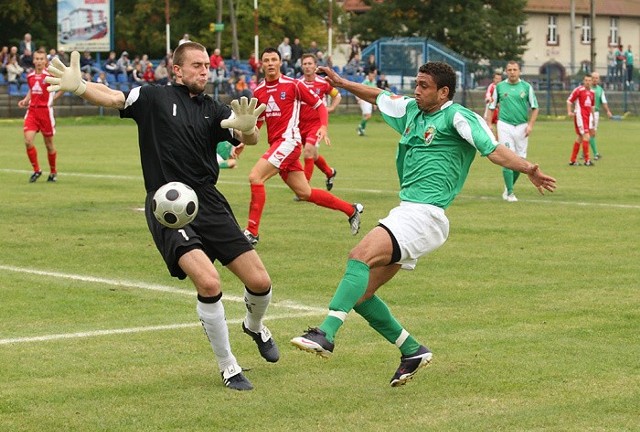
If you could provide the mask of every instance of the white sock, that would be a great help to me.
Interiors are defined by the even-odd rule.
[[[272,297],[272,291],[270,287],[268,293],[261,295],[256,295],[249,292],[245,287],[244,299],[247,312],[244,321],[245,326],[250,330],[257,333],[261,331],[263,326],[262,321]]]
[[[208,338],[221,371],[231,365],[237,364],[236,358],[232,355],[229,339],[228,327],[225,317],[224,308],[221,300],[214,303],[204,303],[200,301],[197,302],[197,312],[205,333]]]

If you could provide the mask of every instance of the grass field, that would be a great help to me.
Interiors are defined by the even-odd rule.
[[[283,353],[279,364],[266,364],[239,325],[244,313],[241,283],[221,269],[233,350],[256,388],[251,392],[234,392],[223,388],[210,348],[197,321],[193,286],[169,276],[153,244],[140,211],[144,197],[134,123],[116,119],[62,119],[58,124],[59,183],[28,183],[29,170],[19,120],[0,123],[0,431],[557,431],[640,431],[640,235],[639,121],[601,122],[599,144],[603,159],[593,168],[567,166],[574,131],[569,121],[539,120],[530,141],[530,158],[559,180],[556,194],[541,196],[522,177],[516,188],[519,203],[503,203],[500,168],[478,157],[463,191],[447,212],[451,225],[450,239],[441,249],[421,260],[415,272],[402,272],[379,292],[406,328],[434,352],[434,363],[401,389],[387,386],[400,354],[353,313],[338,335],[334,357],[327,362],[292,348],[287,341],[320,320],[343,272],[347,251],[399,201],[393,159],[397,136],[379,120],[369,124],[366,137],[355,136],[356,117],[333,118],[330,130],[334,145],[320,150],[338,170],[334,192],[346,200],[364,202],[363,232],[352,238],[344,215],[296,201],[278,177],[270,181],[258,250],[274,282],[274,299],[267,321]],[[249,203],[248,171],[266,146],[246,149],[237,169],[223,171],[219,185],[244,225]],[[41,164],[47,169],[41,136],[36,137]],[[316,170],[312,183],[323,188],[323,177]]]

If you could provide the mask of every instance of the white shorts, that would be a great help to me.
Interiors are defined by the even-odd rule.
[[[527,158],[528,138],[525,134],[526,133],[527,123],[520,124],[515,126],[498,120],[497,126],[498,140],[499,142],[504,144],[520,157]]]
[[[597,130],[598,125],[599,121],[599,111],[594,111],[596,112],[593,112],[590,118],[590,122],[589,129],[592,130]]]
[[[363,115],[370,115],[372,114],[373,106],[372,104],[363,100],[360,100],[359,102],[362,114]]]
[[[393,235],[397,241],[401,252],[401,257],[396,263],[401,264],[401,268],[407,270],[414,270],[418,258],[439,248],[448,239],[449,227],[449,222],[443,209],[432,205],[402,201],[398,207],[393,208],[385,218],[379,220],[380,224],[384,225]]]

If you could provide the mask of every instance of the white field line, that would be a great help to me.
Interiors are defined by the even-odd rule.
[[[129,288],[141,289],[195,297],[195,291],[184,290],[169,286],[124,280],[118,280],[89,276],[48,271],[4,265],[0,265],[0,271],[7,271],[19,273],[58,278]],[[47,335],[31,337],[0,339],[0,345],[25,342],[47,341],[51,340],[90,337],[117,334],[135,333],[149,331],[169,330],[201,325],[198,323],[179,324],[121,329],[102,330],[76,333]],[[295,311],[297,313],[278,315],[267,315],[268,320],[314,316],[325,314],[326,309],[302,305],[288,300],[271,303],[270,307],[283,308]],[[222,298],[226,301],[244,303],[243,297],[226,295]],[[241,323],[241,319],[227,321],[231,323]]]
[[[519,199],[520,202],[541,204],[575,206],[584,207],[593,207],[612,208],[640,210],[640,205],[608,203],[579,202],[573,201],[556,201],[551,197],[548,199]],[[84,173],[63,173],[62,176],[77,177],[130,180],[141,180],[142,176],[114,175],[108,175]],[[398,190],[365,189],[357,188],[342,188],[346,191],[353,192],[379,194],[390,194],[397,195]],[[473,196],[460,194],[458,198],[463,199],[494,201],[503,201],[497,192],[495,197],[479,196]],[[248,181],[232,181],[221,179],[217,182],[222,185],[248,185]],[[0,168],[0,172],[15,173],[29,175],[33,171]],[[281,182],[274,181],[269,184],[270,188],[285,189],[289,187]]]

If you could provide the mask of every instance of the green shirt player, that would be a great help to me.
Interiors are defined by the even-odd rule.
[[[601,159],[601,156],[597,149],[596,137],[599,120],[599,114],[602,107],[606,112],[609,119],[613,116],[609,108],[604,90],[600,84],[600,76],[598,72],[594,72],[591,74],[593,82],[592,89],[595,94],[595,103],[593,119],[593,123],[590,128],[590,146],[595,160]]]
[[[357,130],[358,136],[364,136],[367,123],[372,115],[373,107],[372,103],[362,99],[358,98],[358,102],[362,113],[362,118]],[[370,68],[367,72],[367,77],[363,80],[362,85],[370,87],[377,88],[377,70],[374,68]]]
[[[396,207],[350,251],[345,272],[329,305],[328,315],[319,327],[309,329],[302,336],[293,338],[290,342],[300,349],[326,357],[332,355],[336,334],[352,308],[388,341],[398,347],[401,353],[401,363],[391,380],[391,386],[402,385],[422,367],[430,363],[432,356],[430,350],[415,339],[394,317],[387,306],[375,292],[401,269],[413,270],[419,257],[433,251],[442,245],[448,237],[449,225],[445,212],[464,184],[471,164],[477,152],[494,163],[526,174],[540,193],[555,190],[555,179],[542,173],[538,166],[525,160],[494,140],[494,136],[482,117],[462,106],[452,102],[456,87],[456,74],[450,66],[441,62],[429,62],[420,67],[416,79],[415,98],[393,95],[383,90],[348,81],[326,67],[321,67],[331,85],[347,90],[363,100],[377,103],[384,120],[401,135],[396,158],[397,170],[400,182],[400,205]]]
[[[506,67],[507,79],[495,85],[493,97],[487,111],[486,119],[490,120],[496,107],[500,106],[497,126],[498,140],[522,158],[527,158],[528,139],[538,115],[538,104],[532,86],[528,83],[520,79],[520,69],[518,63],[514,61],[509,61]],[[520,173],[514,169],[502,168],[505,187],[502,197],[509,202],[516,202],[517,198],[513,190]]]

